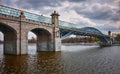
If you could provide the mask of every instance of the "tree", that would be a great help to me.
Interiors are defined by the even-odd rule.
[[[29,39],[28,42],[31,43],[36,43],[36,38],[32,37],[32,39]]]
[[[120,34],[117,34],[116,39],[118,41],[120,41]]]
[[[93,41],[97,42],[100,41],[98,37],[93,37]]]

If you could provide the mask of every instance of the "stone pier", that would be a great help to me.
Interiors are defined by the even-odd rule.
[[[37,50],[38,52],[43,51],[60,51],[61,49],[60,31],[59,28],[59,20],[58,18],[59,14],[54,11],[55,12],[51,14],[51,23],[43,23],[36,21],[28,19],[26,19],[26,16],[25,16],[23,11],[22,10],[19,17],[18,17],[6,15],[4,14],[0,15],[0,31],[3,33],[4,37],[4,54],[11,54],[18,55],[27,54],[28,50],[28,32],[31,31],[35,34],[36,34],[37,38]]]

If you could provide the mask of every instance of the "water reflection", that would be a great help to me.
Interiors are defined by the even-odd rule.
[[[35,73],[49,74],[63,74],[62,65],[61,57],[61,53],[59,52],[41,52],[37,55],[29,56],[28,63],[28,67],[29,67],[28,71],[29,73],[27,74],[33,73],[37,74]]]
[[[27,69],[27,57],[25,56],[17,56],[8,55],[4,56],[4,59],[2,60],[2,64],[0,65],[1,71],[0,69],[0,74],[25,74]]]
[[[2,47],[0,44],[0,74],[120,74],[120,46],[116,46],[101,48],[97,46],[62,46],[62,51],[60,52],[42,52],[36,53],[35,46],[31,44],[28,52],[30,54],[21,56],[3,55],[2,52],[3,52]]]
[[[42,52],[34,54],[36,51],[33,52],[34,53],[30,52],[32,50],[30,48],[29,50],[29,55],[16,56],[12,55],[1,55],[4,56],[0,58],[0,74],[39,74],[37,73],[46,74],[62,74],[64,73],[62,69],[62,64],[63,64],[61,60],[61,52]],[[32,47],[31,44],[30,47]],[[33,50],[34,50],[33,48],[32,52]]]
[[[37,49],[36,51],[37,47],[36,49],[36,44],[32,43],[29,43],[28,50],[28,54],[33,55],[37,54]]]

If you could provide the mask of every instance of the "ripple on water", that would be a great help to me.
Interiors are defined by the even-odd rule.
[[[35,46],[36,45],[31,45],[28,52],[30,54],[26,55],[20,56],[7,55],[3,55],[3,49],[1,45],[0,48],[0,74],[120,74],[120,53],[120,48],[119,46],[115,46],[102,48],[94,46],[62,46],[62,51],[60,52],[42,52],[36,53]]]

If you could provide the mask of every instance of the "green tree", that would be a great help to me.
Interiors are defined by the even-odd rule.
[[[94,37],[91,39],[95,42],[96,42],[100,41],[98,37]]]
[[[120,34],[117,34],[116,38],[118,42],[119,40],[120,42]]]

